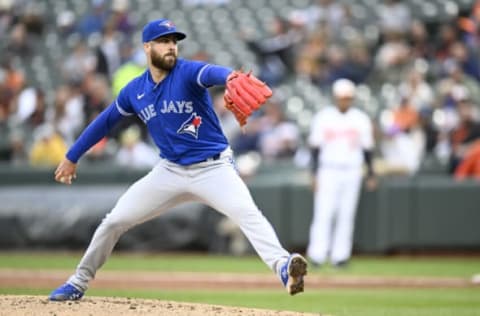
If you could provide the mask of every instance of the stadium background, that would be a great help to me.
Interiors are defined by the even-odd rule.
[[[2,70],[0,74],[0,197],[0,245],[4,248],[58,248],[81,249],[86,245],[95,227],[127,185],[142,175],[155,161],[156,155],[138,119],[119,126],[86,155],[80,164],[79,179],[72,189],[53,184],[52,173],[55,165],[84,126],[112,101],[122,84],[144,68],[140,39],[141,27],[150,19],[164,17],[171,19],[189,37],[179,45],[182,57],[200,59],[236,68],[251,69],[273,87],[275,97],[250,121],[246,134],[241,134],[230,114],[222,110],[221,91],[211,90],[224,129],[237,153],[237,162],[259,205],[279,233],[281,241],[290,249],[303,250],[306,244],[312,206],[308,175],[309,154],[305,142],[312,114],[330,102],[330,84],[338,77],[348,77],[358,84],[357,104],[368,112],[376,126],[376,168],[382,180],[377,192],[363,192],[357,220],[355,246],[356,253],[422,250],[479,250],[480,243],[477,182],[470,179],[475,174],[455,175],[455,168],[461,159],[453,156],[463,140],[460,134],[465,131],[458,109],[468,103],[473,121],[478,120],[480,67],[478,63],[480,7],[473,0],[443,1],[350,1],[268,0],[101,1],[16,1],[2,0],[0,4],[0,22]],[[174,210],[167,216],[130,232],[120,241],[119,248],[153,250],[204,250],[241,253],[251,251],[237,230],[226,220],[203,206],[187,205]]]
[[[341,315],[462,315],[478,315],[480,223],[478,180],[454,178],[451,154],[463,137],[451,142],[456,131],[463,131],[457,110],[467,104],[478,107],[478,30],[479,12],[475,0],[341,1],[289,0],[75,1],[0,0],[0,315],[94,314],[155,315],[263,314],[238,307],[231,309],[207,304],[263,308],[266,315],[280,314],[279,310]],[[355,256],[347,270],[327,268],[309,270],[306,294],[288,298],[275,277],[254,254],[236,227],[211,210],[196,204],[185,205],[126,234],[80,304],[47,304],[46,295],[71,274],[98,223],[129,184],[143,175],[156,158],[142,128],[134,121],[120,126],[83,158],[79,166],[79,177],[72,188],[53,182],[53,170],[69,144],[95,115],[112,100],[123,82],[143,69],[139,34],[144,21],[167,16],[190,36],[180,45],[181,55],[254,71],[274,87],[275,98],[249,122],[247,135],[242,135],[230,116],[216,103],[223,126],[237,152],[237,163],[262,211],[272,222],[288,250],[305,250],[313,203],[308,172],[309,155],[304,144],[312,114],[330,101],[330,83],[338,76],[348,76],[359,85],[357,102],[375,121],[377,143],[375,164],[381,180],[378,191],[362,193],[355,234]],[[411,107],[399,101],[410,95]],[[216,101],[222,90],[212,91]],[[182,302],[201,302],[201,306]],[[147,302],[138,298],[155,298]]]

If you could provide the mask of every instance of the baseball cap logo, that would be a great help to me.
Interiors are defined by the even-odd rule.
[[[165,21],[159,24],[159,26],[163,26],[168,28],[168,29],[176,27],[175,26],[172,21],[166,20],[168,21]]]
[[[176,36],[177,40],[183,40],[186,36],[185,34],[176,30],[176,26],[172,21],[165,19],[158,19],[160,20],[155,20],[148,23],[144,26],[142,34],[142,39],[144,43],[151,41],[159,37],[169,35],[171,34]]]

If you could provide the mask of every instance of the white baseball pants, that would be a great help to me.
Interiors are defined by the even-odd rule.
[[[310,230],[310,235],[309,244],[307,248],[307,255],[310,259],[319,264],[323,264],[329,259],[333,264],[350,259],[353,240],[354,225],[358,199],[361,186],[362,176],[361,170],[356,168],[331,168],[325,167],[318,170],[317,177],[317,189],[314,196],[314,212]]]
[[[181,166],[163,159],[145,176],[136,182],[122,195],[113,209],[105,217],[95,232],[89,246],[79,264],[74,275],[69,278],[68,282],[84,291],[88,288],[88,282],[95,277],[96,272],[104,263],[110,254],[121,235],[129,229],[162,214],[166,210],[180,203],[188,201],[201,201],[229,217],[239,226],[263,261],[275,272],[279,269],[279,265],[287,260],[289,254],[281,245],[271,225],[256,206],[247,187],[234,168],[231,150],[227,149],[222,154],[219,160],[213,160],[199,163],[188,166]]]

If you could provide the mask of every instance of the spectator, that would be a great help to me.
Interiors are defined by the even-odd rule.
[[[11,31],[7,40],[7,45],[6,50],[11,54],[23,57],[27,57],[31,55],[32,51],[31,43],[29,42],[28,37],[27,30],[24,24],[18,23],[13,26]]]
[[[465,73],[480,82],[480,68],[477,55],[473,52],[468,50],[467,46],[463,42],[457,41],[451,45],[450,50],[450,58],[454,60],[461,67]]]
[[[406,4],[399,0],[384,0],[380,6],[378,11],[379,13],[380,27],[383,34],[386,34],[390,33],[403,35],[407,33],[408,29],[412,23],[411,20],[411,14],[410,10],[406,5]]]
[[[480,104],[480,89],[476,80],[464,72],[461,66],[457,62],[451,61],[445,63],[446,69],[448,76],[438,81],[436,85],[436,89],[438,96],[438,103],[440,107],[452,109],[454,108],[456,103],[455,96],[456,93],[465,94],[476,104]]]
[[[425,137],[419,125],[419,116],[417,110],[413,107],[408,98],[403,97],[397,107],[391,111],[391,122],[385,121],[383,127],[384,134],[381,143],[381,151],[385,169],[384,174],[392,174],[411,175],[416,173],[420,166],[424,154],[425,146]]]
[[[141,136],[141,131],[137,126],[133,125],[122,132],[120,136],[120,144],[121,146],[116,155],[115,160],[118,165],[130,169],[151,169],[159,160],[159,154],[148,144],[142,141]]]
[[[474,178],[480,181],[480,141],[477,140],[469,146],[469,149],[465,152],[465,156],[456,168],[454,172],[454,175],[457,180],[460,180],[468,178]]]
[[[4,106],[0,106],[0,136],[1,134],[0,141],[0,161],[4,161],[10,159],[11,146],[9,141],[9,137],[10,131],[9,122],[8,117],[9,119],[8,107]]]
[[[45,122],[46,106],[45,101],[45,97],[44,92],[40,89],[33,87],[27,87],[22,90],[17,99],[14,106],[16,110],[12,119],[13,121],[14,127],[18,127],[21,125],[24,130],[31,131]]]
[[[11,130],[8,138],[9,146],[10,146],[9,151],[9,160],[12,165],[23,165],[27,164],[28,160],[28,154],[27,156],[28,146],[25,141],[27,138],[24,131],[19,128]]]
[[[56,22],[56,26],[61,36],[65,38],[74,33],[75,29],[76,17],[74,12],[70,10],[66,10],[61,12],[60,13],[57,17]]]
[[[111,157],[115,155],[115,149],[114,144],[111,143],[107,137],[105,137],[100,140],[92,147],[88,150],[85,156],[88,161],[93,163],[97,162],[104,161]]]
[[[367,81],[373,67],[373,62],[371,58],[370,53],[363,40],[359,40],[351,43],[348,46],[348,57],[346,65],[346,74],[347,78],[351,80],[357,84],[365,83]]]
[[[340,30],[345,21],[346,14],[344,6],[336,1],[330,0],[316,0],[306,9],[301,11],[297,11],[295,15],[302,15],[305,22],[309,31],[314,32],[319,29],[319,24],[326,28],[328,33],[333,32]]]
[[[114,27],[115,25],[115,30],[120,32],[125,35],[130,35],[133,31],[135,26],[132,18],[129,13],[129,0],[113,0],[112,5],[112,13],[110,18],[113,22]]]
[[[62,67],[62,74],[66,82],[83,82],[87,75],[95,71],[97,62],[95,55],[90,51],[88,47],[84,41],[80,40],[75,44],[72,52],[67,57],[64,61]]]
[[[24,6],[21,19],[21,23],[25,25],[25,29],[27,33],[40,37],[43,33],[44,27],[45,29],[44,13],[35,1],[30,1]]]
[[[451,152],[449,166],[449,171],[452,175],[460,163],[466,156],[469,151],[474,151],[475,142],[480,139],[480,124],[477,120],[474,107],[471,100],[467,98],[464,98],[457,101],[457,109],[460,121],[457,127],[450,133],[450,144]]]
[[[104,110],[108,106],[111,92],[109,82],[104,76],[97,74],[89,74],[87,78],[84,82],[83,89],[85,100],[85,105],[84,109],[87,124],[96,118],[100,112]],[[117,138],[125,126],[118,123],[114,128],[112,128],[108,136],[103,138],[87,152],[86,156],[89,161],[102,161],[114,155],[114,142],[109,142],[110,138]],[[137,120],[139,120],[137,116],[132,116]]]
[[[76,96],[74,90],[67,86],[61,86],[56,90],[54,103],[55,113],[54,121],[56,128],[65,140],[67,144],[71,144],[78,135],[78,134],[85,124],[85,120],[83,108],[84,108],[83,99]]]
[[[67,146],[59,134],[55,130],[53,126],[49,124],[44,124],[35,129],[34,134],[34,142],[29,155],[29,160],[31,165],[37,167],[53,167],[62,161],[67,150]]]
[[[108,58],[103,48],[102,43],[102,37],[95,37],[95,41],[91,41],[91,48],[90,46],[91,51],[94,56],[95,64],[93,71],[93,73],[103,76],[109,80],[111,79],[109,68],[109,63]]]
[[[463,32],[463,41],[467,44],[468,48],[478,52],[480,48],[480,1],[476,0],[473,4],[468,16],[463,16],[459,17],[458,22],[458,26]]]
[[[432,109],[422,109],[419,113],[419,125],[423,133],[424,137],[424,142],[425,144],[423,150],[426,156],[434,154],[439,140],[439,132],[437,126],[433,122],[432,117],[432,113],[433,113]]]
[[[346,52],[344,48],[337,45],[332,44],[327,50],[326,59],[327,57],[326,63],[328,66],[328,71],[327,69],[328,75],[327,80],[325,83],[326,85],[330,85],[337,80],[343,78],[351,79],[349,76],[349,71],[347,61],[347,56]]]
[[[329,46],[326,52],[326,62],[324,65],[325,71],[329,74],[325,83],[329,86],[338,79],[343,78],[349,79],[355,83],[361,83],[365,82],[372,68],[372,61],[362,39],[358,39],[355,41],[351,41],[348,47],[344,47],[333,43]]]
[[[84,83],[83,90],[85,97],[85,107],[86,123],[88,123],[92,120],[102,111],[108,106],[109,99],[111,94],[110,87],[108,80],[103,76],[94,74],[90,74],[87,79]]]
[[[326,34],[320,30],[317,32],[308,36],[304,44],[299,47],[299,51],[295,63],[295,68],[297,76],[309,80],[314,83],[320,85],[324,83],[328,75],[328,69],[326,63],[326,58],[328,42],[328,38]]]
[[[213,103],[214,109],[220,121],[220,124],[222,128],[223,132],[229,141],[231,141],[239,135],[240,129],[239,125],[232,112],[228,110],[225,106],[224,97],[224,89],[217,91],[213,91]]]
[[[433,43],[429,37],[429,33],[424,22],[419,20],[414,20],[411,26],[408,34],[408,38],[409,46],[411,46],[411,53],[412,59],[420,59],[424,60],[429,61],[434,57],[434,48]]]
[[[115,21],[110,19],[106,24],[103,30],[101,42],[99,47],[103,56],[104,56],[106,64],[106,71],[99,72],[109,76],[107,77],[111,79],[114,73],[120,66],[121,61],[120,50],[120,45],[119,38],[120,36],[116,30]]]
[[[416,127],[417,127],[419,118],[418,117],[418,113],[417,111],[410,101],[410,99],[406,97],[402,97],[399,105],[393,112],[393,124],[397,130],[398,129],[403,132],[407,132],[411,130]]]
[[[15,22],[15,17],[12,11],[13,3],[13,1],[0,1],[0,34],[2,34],[2,36],[7,33],[10,28]]]
[[[404,74],[410,61],[410,47],[403,37],[397,33],[385,33],[384,43],[377,49],[375,57],[375,66],[377,71],[379,71],[380,80],[387,81],[396,84],[398,84],[404,76]]]
[[[14,68],[10,58],[5,58],[1,65],[0,74],[0,160],[17,164],[26,161],[25,146],[25,139],[24,135],[28,125],[20,121],[18,110],[19,99],[25,108],[23,100],[27,99],[30,107],[29,112],[23,119],[25,122],[35,110],[36,104],[36,94],[35,89],[29,90],[31,93],[22,94],[20,99],[19,95],[25,87],[25,82],[23,74]],[[30,94],[31,98],[24,97]]]
[[[101,33],[103,29],[108,18],[108,12],[105,5],[105,0],[91,0],[91,5],[90,10],[79,22],[77,29],[83,39],[87,39],[91,34],[97,33]]]
[[[269,37],[258,40],[256,39],[246,39],[247,44],[253,52],[257,54],[260,66],[260,72],[259,77],[270,85],[278,85],[287,75],[287,74],[292,72],[294,68],[294,50],[295,46],[301,38],[296,30],[290,27],[289,22],[277,16],[272,22],[272,24]]]
[[[407,75],[406,80],[401,82],[398,88],[400,95],[405,96],[409,101],[412,106],[418,111],[425,109],[429,109],[433,108],[434,102],[434,96],[433,91],[430,85],[425,80],[424,73],[419,70],[412,68]]]
[[[284,113],[279,103],[274,100],[272,100],[263,106],[264,115],[261,119],[261,122],[263,129],[260,135],[259,142],[260,151],[263,157],[270,161],[287,158],[291,158],[295,155],[300,143],[300,131],[296,124],[293,123],[286,120]]]
[[[458,41],[459,37],[458,32],[454,25],[450,23],[445,23],[440,26],[438,33],[438,38],[436,38],[434,42],[436,47],[435,48],[435,58],[437,62],[442,63],[450,54],[450,48],[454,43]]]
[[[119,92],[129,81],[138,76],[144,72],[146,68],[146,59],[142,49],[136,49],[127,61],[117,69],[113,75],[112,80],[112,92],[114,96],[117,96]]]
[[[23,73],[14,68],[10,59],[6,59],[2,64],[2,71],[4,71],[4,77],[3,84],[7,90],[10,95],[13,96],[17,95],[25,85],[25,79]]]
[[[131,52],[128,60],[124,64],[120,66],[114,74],[112,80],[112,95],[117,96],[120,91],[129,81],[143,73],[146,69],[146,58],[143,49],[138,49],[133,52]],[[133,125],[141,129],[141,139],[144,140],[147,138],[147,131],[145,126],[136,115],[126,118],[117,124],[113,129],[111,135],[113,137],[118,138],[120,133],[124,130]],[[127,46],[126,48],[131,47],[128,43],[123,43],[124,47]]]
[[[236,154],[236,155],[240,155],[245,154],[249,152],[259,152],[259,141],[260,133],[262,128],[259,117],[255,115],[251,117],[250,116],[248,126],[242,133],[236,134],[233,139],[231,145],[232,148]]]

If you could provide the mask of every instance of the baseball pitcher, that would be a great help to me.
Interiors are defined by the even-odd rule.
[[[368,188],[374,188],[375,182],[371,161],[372,149],[374,145],[371,122],[368,116],[358,108],[351,107],[354,98],[356,86],[348,79],[339,79],[333,83],[333,95],[336,105],[325,107],[313,118],[309,139],[309,143],[312,149],[313,170],[314,176],[314,213],[310,231],[310,237],[307,254],[314,266],[319,266],[329,259],[334,266],[342,266],[347,263],[351,255],[353,233],[355,216],[362,179],[362,163],[366,162],[368,169]]]
[[[133,184],[121,197],[96,230],[90,243],[74,274],[61,286],[52,292],[49,298],[54,301],[76,300],[81,298],[98,269],[104,264],[121,235],[131,228],[160,215],[169,208],[186,201],[197,201],[205,203],[229,217],[240,227],[264,262],[277,274],[290,295],[302,292],[304,287],[303,278],[306,273],[307,264],[304,258],[298,254],[289,254],[281,245],[271,225],[256,206],[246,186],[234,169],[232,153],[215,114],[207,88],[216,85],[226,85],[225,98],[226,107],[233,112],[241,126],[246,124],[249,116],[263,104],[272,94],[270,89],[251,74],[212,64],[178,58],[177,42],[187,37],[170,20],[162,19],[150,22],[143,27],[143,46],[148,62],[148,68],[143,74],[129,82],[120,92],[117,98],[87,127],[69,150],[55,172],[55,180],[69,185],[76,176],[76,165],[81,156],[98,141],[103,138],[122,117],[137,115],[145,124],[160,152],[161,160],[148,174]]]

